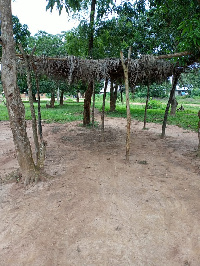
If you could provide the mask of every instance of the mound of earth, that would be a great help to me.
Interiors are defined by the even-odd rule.
[[[0,175],[1,179],[0,194],[0,266],[18,266],[27,265],[31,266],[84,265],[114,265],[118,266],[137,265],[171,266],[190,265],[196,266],[200,265],[200,162],[196,155],[196,151],[198,144],[198,138],[196,133],[173,126],[168,126],[166,130],[167,137],[160,140],[161,126],[156,124],[148,124],[148,130],[142,130],[143,124],[132,120],[130,160],[127,164],[125,159],[126,120],[121,118],[106,118],[104,135],[99,129],[92,129],[81,127],[79,122],[64,124],[43,124],[44,137],[48,142],[45,169],[53,178],[49,180],[30,186],[25,189],[15,173],[18,168],[12,137],[8,122],[0,122]],[[8,183],[9,178],[16,181]],[[28,130],[31,139],[30,124]]]

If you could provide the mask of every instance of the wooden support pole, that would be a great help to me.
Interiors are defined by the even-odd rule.
[[[127,119],[127,126],[126,143],[126,161],[129,162],[130,148],[130,136],[131,118],[130,110],[129,97],[129,86],[128,71],[128,67],[130,62],[131,50],[131,46],[129,49],[128,56],[128,60],[127,65],[125,64],[123,56],[123,52],[121,50],[120,55],[122,64],[124,72],[125,85],[126,93],[126,101]]]

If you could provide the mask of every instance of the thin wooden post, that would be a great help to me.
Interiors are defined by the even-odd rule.
[[[198,115],[199,119],[198,126],[198,137],[199,141],[198,150],[197,156],[200,157],[200,111],[199,109]]]
[[[144,121],[144,125],[143,129],[146,129],[146,121],[147,115],[148,103],[149,99],[150,89],[149,83],[148,82],[147,88],[147,92],[146,103],[145,108]]]
[[[93,129],[95,125],[94,117],[96,116],[94,115],[95,109],[95,84],[93,81],[93,98],[92,113],[92,125]]]
[[[102,134],[104,131],[104,124],[105,110],[105,106],[106,92],[108,83],[108,79],[106,79],[104,87],[103,102],[102,106],[101,121],[102,121],[101,130]]]
[[[126,95],[126,101],[127,119],[127,125],[126,142],[126,159],[127,163],[129,161],[130,149],[130,136],[131,118],[130,110],[129,97],[129,87],[128,70],[128,66],[130,61],[131,51],[131,46],[129,49],[128,56],[128,60],[127,64],[125,64],[123,56],[123,52],[121,50],[120,55],[122,64],[124,72],[125,83]]]

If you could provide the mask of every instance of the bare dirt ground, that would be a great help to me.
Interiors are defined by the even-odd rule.
[[[43,128],[45,138],[48,142],[45,169],[47,173],[51,174],[54,178],[45,182],[41,182],[25,189],[20,182],[4,184],[5,176],[18,168],[8,122],[0,122],[0,174],[2,183],[0,187],[0,266],[27,266],[109,265],[124,266],[131,265],[200,266],[200,160],[195,156],[198,143],[197,134],[174,126],[168,126],[166,130],[167,138],[160,140],[161,125],[148,124],[148,130],[142,130],[143,124],[132,120],[130,163],[125,164],[125,142],[126,120],[121,118],[106,118],[105,125],[104,142],[99,129],[94,130],[78,126],[81,122],[76,122],[65,124],[45,124]]]

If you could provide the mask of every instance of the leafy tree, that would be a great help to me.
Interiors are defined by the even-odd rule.
[[[27,39],[30,35],[30,31],[28,30],[28,26],[26,24],[22,25],[19,20],[17,16],[12,16],[13,30],[14,39],[17,44],[19,43],[19,42],[23,44],[23,46],[26,46],[27,44]],[[2,47],[0,47],[0,57],[2,54]],[[1,29],[0,31],[0,36],[1,34]],[[1,20],[0,23],[1,25]]]
[[[200,43],[200,5],[199,1],[195,0],[177,0],[175,1],[171,0],[167,1],[163,0],[149,0],[150,5],[150,9],[149,14],[153,16],[158,12],[160,19],[163,23],[161,30],[165,29],[164,30],[166,37],[169,37],[171,42],[174,46],[173,52],[180,51],[186,51],[186,50],[190,51],[194,54],[199,53]],[[167,42],[167,40],[164,41]]]
[[[35,47],[36,47],[34,54],[37,56],[42,56],[55,57],[64,56],[67,54],[64,47],[63,36],[64,35],[60,34],[55,35],[49,34],[43,31],[39,31],[39,32],[32,37],[32,35],[28,40],[28,49],[31,50]]]
[[[35,164],[33,160],[31,148],[28,136],[26,131],[25,110],[20,96],[20,92],[17,86],[16,62],[15,57],[16,52],[15,49],[15,44],[13,36],[13,28],[11,8],[11,0],[0,0],[1,20],[1,32],[0,43],[2,46],[2,77],[2,83],[4,91],[6,97],[8,113],[9,113],[10,125],[12,131],[17,157],[22,175],[26,184],[32,181],[37,181],[40,177],[40,170]]]

